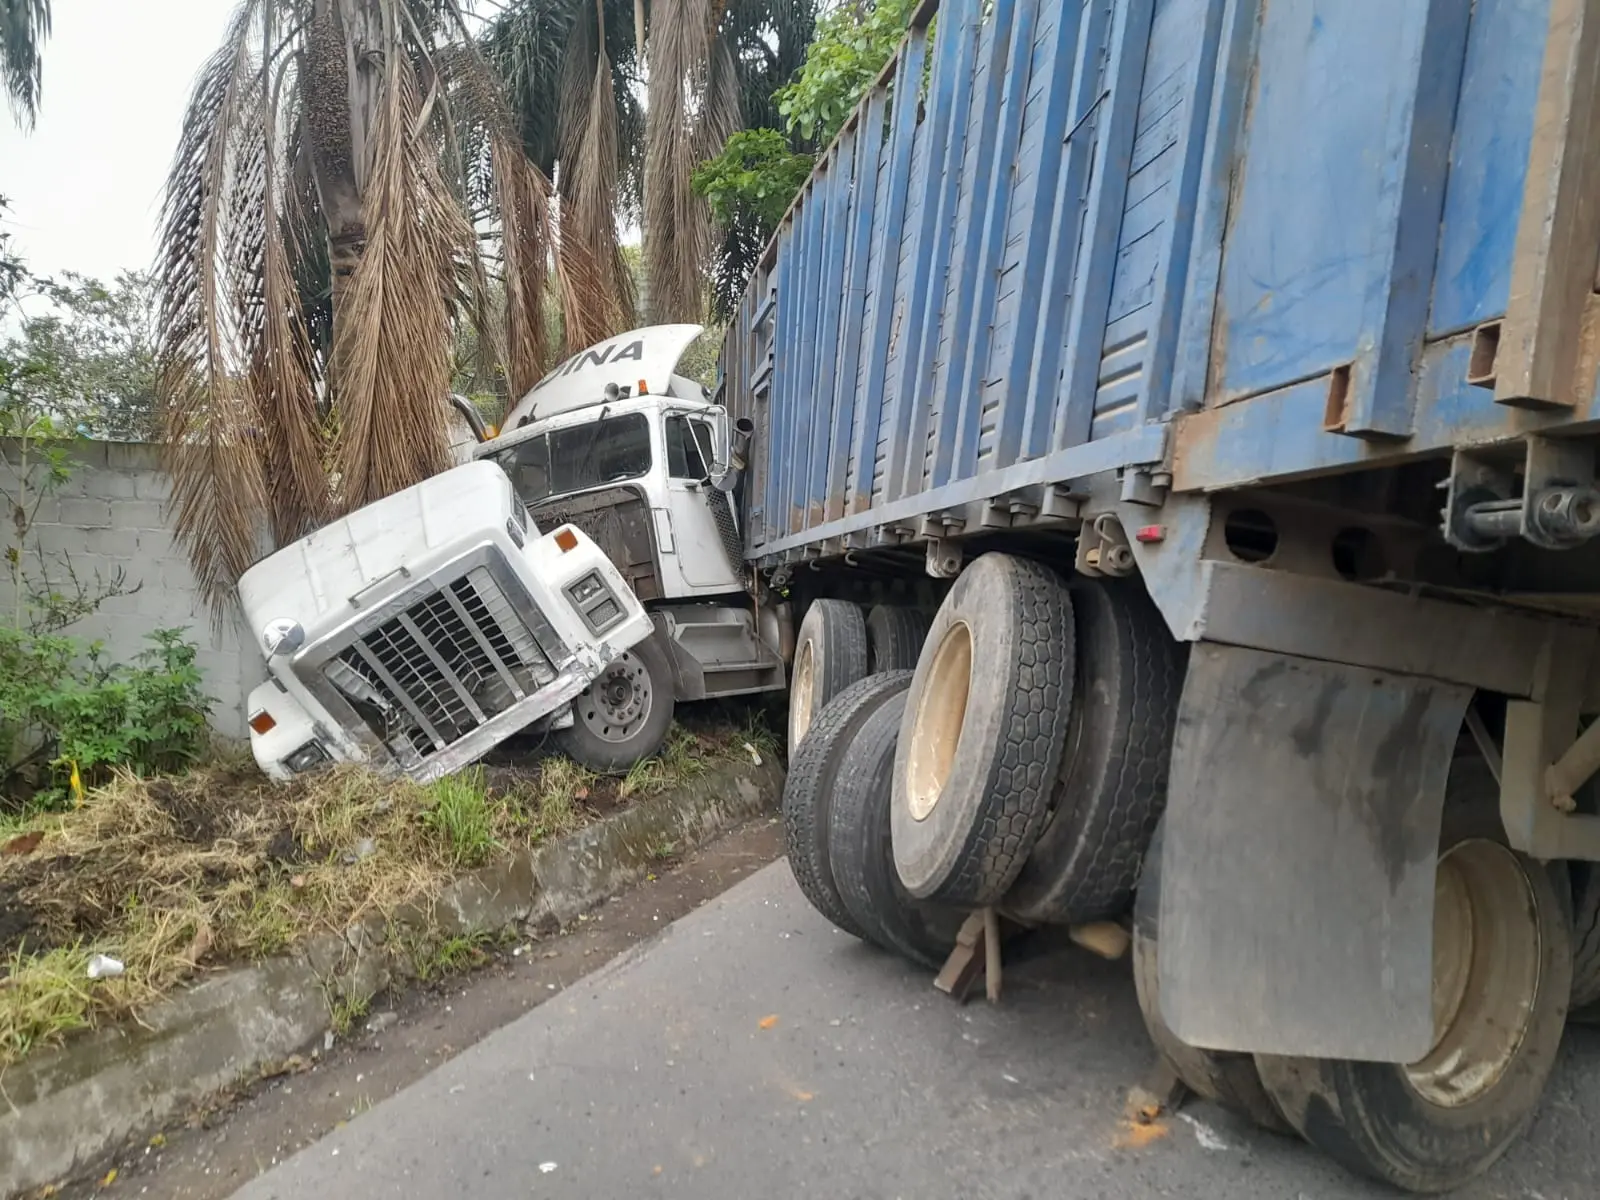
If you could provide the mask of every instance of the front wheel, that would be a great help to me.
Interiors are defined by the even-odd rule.
[[[651,636],[616,658],[573,703],[573,725],[555,733],[558,748],[581,765],[602,774],[621,774],[660,749],[672,724],[675,705],[673,674],[669,662],[656,637]]]

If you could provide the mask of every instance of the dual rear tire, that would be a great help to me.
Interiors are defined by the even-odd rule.
[[[814,908],[839,928],[859,938],[924,965],[934,965],[953,947],[959,917],[911,898],[895,872],[889,840],[890,775],[911,671],[892,671],[870,676],[846,688],[817,717],[791,760],[782,802],[783,827],[788,861],[799,888]]]

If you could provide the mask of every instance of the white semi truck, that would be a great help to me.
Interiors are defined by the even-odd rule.
[[[268,557],[240,580],[241,603],[267,657],[270,679],[250,695],[251,742],[262,769],[281,780],[330,760],[372,762],[426,781],[460,768],[519,731],[543,725],[567,753],[593,770],[620,772],[660,748],[677,702],[784,689],[787,609],[758,605],[748,589],[735,510],[749,435],[675,368],[703,327],[671,324],[621,334],[564,361],[512,408],[499,434],[474,448],[472,461],[347,516]]]

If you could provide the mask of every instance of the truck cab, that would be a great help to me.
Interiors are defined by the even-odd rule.
[[[267,660],[269,680],[253,691],[248,702],[252,749],[262,770],[281,781],[334,760],[363,762],[425,782],[457,770],[525,727],[565,717],[573,700],[651,631],[651,623],[620,573],[587,535],[571,526],[534,524],[500,468],[475,460],[357,510],[272,554],[245,573],[239,584],[240,604]]]
[[[739,518],[743,457],[749,429],[735,428],[702,384],[676,373],[683,354],[704,330],[697,324],[653,326],[627,332],[585,350],[556,367],[512,409],[497,435],[476,448],[478,458],[498,465],[539,527],[562,525],[581,529],[602,549],[650,614],[656,636],[621,657],[573,706],[573,721],[557,735],[566,750],[584,764],[600,770],[623,770],[660,747],[676,702],[783,689],[786,683],[782,655],[784,610],[770,605],[758,609],[747,583]]]

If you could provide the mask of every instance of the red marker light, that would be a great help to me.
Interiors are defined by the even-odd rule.
[[[1139,529],[1135,536],[1137,541],[1144,544],[1151,544],[1163,542],[1166,535],[1165,527],[1161,525],[1147,525]]]

